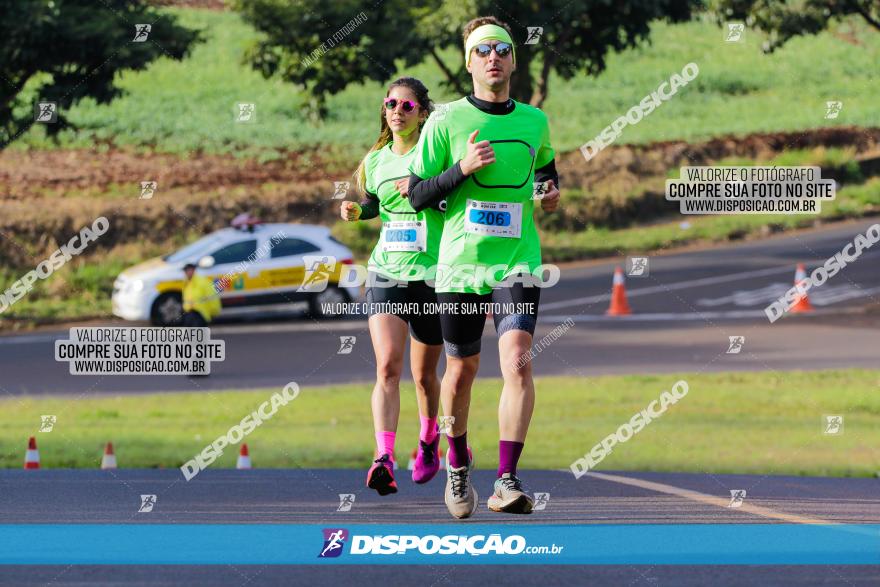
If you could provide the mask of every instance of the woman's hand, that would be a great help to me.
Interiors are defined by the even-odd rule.
[[[467,143],[467,152],[460,162],[460,165],[463,175],[468,176],[495,162],[495,157],[494,152],[488,140],[475,142],[479,130],[475,130],[468,138]]]
[[[341,205],[340,212],[342,219],[348,221],[357,221],[360,217],[362,209],[360,205],[356,202],[350,201],[343,201]]]

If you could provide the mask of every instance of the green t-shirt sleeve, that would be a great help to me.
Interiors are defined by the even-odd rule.
[[[549,124],[545,115],[542,111],[541,116],[543,124],[543,130],[541,144],[537,152],[535,167],[540,168],[547,164],[554,159],[555,153],[550,142],[550,135]]]
[[[450,157],[449,148],[448,132],[444,124],[440,123],[432,113],[426,122],[422,130],[414,157],[409,169],[410,173],[425,179],[439,175],[447,169]]]
[[[367,194],[375,196],[376,194],[376,189],[375,172],[377,156],[378,151],[372,151],[367,157],[365,164],[365,178],[364,189]]]

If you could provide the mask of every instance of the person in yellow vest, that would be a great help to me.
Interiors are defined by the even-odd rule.
[[[189,327],[206,327],[221,311],[221,303],[219,297],[219,293],[215,288],[212,281],[204,276],[196,275],[196,265],[190,263],[184,266],[184,271],[186,275],[186,281],[183,291],[183,325]]]

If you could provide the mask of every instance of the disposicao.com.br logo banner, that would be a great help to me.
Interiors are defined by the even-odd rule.
[[[475,557],[486,556],[502,556],[531,555],[553,556],[561,554],[564,549],[563,545],[552,544],[530,545],[522,534],[515,532],[452,532],[453,528],[437,528],[430,533],[351,533],[345,528],[323,529],[324,539],[318,558],[337,558],[345,552],[350,556],[368,555],[382,557],[390,555],[438,555],[442,556],[463,555]],[[436,531],[445,529],[450,532],[445,533]],[[350,544],[346,547],[347,539]]]
[[[692,565],[715,564],[880,564],[880,524],[567,524],[345,524],[336,525],[260,524],[0,524],[0,565],[140,564],[269,565],[353,565],[376,564],[435,565],[444,563],[477,565],[512,564],[537,565],[596,564],[687,564]]]

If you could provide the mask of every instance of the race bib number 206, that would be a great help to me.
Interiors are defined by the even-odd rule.
[[[471,233],[483,235],[511,238],[520,238],[521,234],[522,208],[522,203],[490,202],[468,199],[465,220],[465,230]]]

